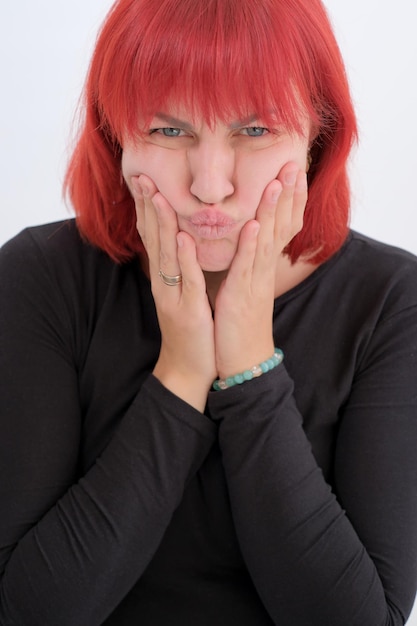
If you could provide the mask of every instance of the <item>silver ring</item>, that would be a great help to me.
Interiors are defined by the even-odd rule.
[[[165,284],[169,286],[174,286],[179,285],[182,281],[182,274],[181,274],[174,276],[170,276],[166,274],[161,270],[159,270],[159,275],[163,282]]]

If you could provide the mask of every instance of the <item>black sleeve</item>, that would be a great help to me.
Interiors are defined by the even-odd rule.
[[[151,376],[147,378],[101,455],[83,477],[78,476],[78,464],[82,443],[82,423],[76,366],[71,355],[67,313],[56,284],[35,247],[23,238],[24,245],[8,245],[0,251],[0,561],[0,621],[1,625],[62,626],[92,626],[101,624],[134,585],[155,552],[173,513],[181,499],[185,485],[202,463],[215,438],[215,427],[210,420],[173,395]]]
[[[363,361],[359,365],[347,404],[342,409],[335,453],[333,490],[327,483],[313,455],[294,397],[293,383],[283,365],[257,379],[221,392],[212,392],[209,401],[211,415],[220,422],[219,435],[235,524],[242,552],[261,598],[275,623],[299,626],[398,626],[404,624],[411,610],[416,591],[417,521],[417,307],[410,307],[383,321],[375,331]]]

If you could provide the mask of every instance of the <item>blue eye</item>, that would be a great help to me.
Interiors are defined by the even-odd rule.
[[[176,137],[180,136],[181,132],[182,132],[181,129],[177,128],[166,127],[166,128],[161,129],[164,135],[168,137]]]
[[[150,134],[158,133],[163,135],[163,136],[172,138],[173,137],[179,137],[183,131],[181,129],[172,127],[165,127],[161,128],[151,129]]]
[[[269,132],[267,128],[261,127],[248,127],[244,129],[249,137],[260,137],[268,133]]]

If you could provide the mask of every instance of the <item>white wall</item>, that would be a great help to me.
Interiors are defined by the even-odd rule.
[[[84,79],[97,30],[113,0],[24,0],[14,1],[0,0],[0,75],[1,79],[0,118],[0,177],[1,187],[0,216],[0,244],[26,226],[62,219],[70,215],[62,201],[61,188],[67,155],[67,148],[72,120]]]
[[[359,148],[353,161],[352,176],[354,199],[352,218],[353,227],[374,237],[406,248],[417,254],[417,194],[412,190],[417,174],[417,40],[415,29],[417,18],[414,0],[400,0],[396,4],[389,0],[324,0],[331,16],[346,63],[358,115],[361,137]]]
[[[97,29],[112,0],[73,0],[66,2],[55,0],[21,0],[0,3],[0,71],[2,96],[0,102],[0,177],[1,187],[0,218],[0,244],[26,226],[66,218],[69,212],[61,200],[61,183],[67,155],[66,149],[72,117],[82,85]],[[333,21],[346,62],[360,123],[361,141],[352,164],[353,195],[352,226],[369,235],[408,249],[417,254],[417,203],[414,183],[417,177],[417,45],[414,0],[400,0],[396,3],[386,0],[325,0]],[[417,607],[409,624],[417,626]]]
[[[55,0],[21,0],[17,2],[2,2],[0,8],[0,71],[2,96],[0,102],[0,175],[2,194],[0,205],[0,244],[25,226],[65,218],[69,214],[61,199],[61,186],[72,117],[82,85],[97,28],[111,4],[111,0],[72,0],[66,3]],[[417,253],[417,202],[413,187],[417,172],[417,66],[417,42],[413,1],[400,0],[396,5],[387,0],[327,0],[326,4],[332,17],[347,64],[361,129],[361,143],[353,161],[352,174],[354,196],[352,226],[369,235],[406,248]]]

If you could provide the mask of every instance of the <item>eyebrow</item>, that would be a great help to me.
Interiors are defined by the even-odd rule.
[[[174,117],[166,114],[162,112],[156,112],[155,117],[169,124],[171,128],[180,127],[189,131],[193,130],[193,126],[188,122]],[[247,117],[241,120],[237,120],[231,123],[228,127],[232,130],[242,127],[257,120],[259,118],[254,114]]]
[[[171,127],[175,128],[176,127],[180,127],[186,130],[192,131],[192,126],[191,124],[187,122],[168,115],[161,112],[157,112],[156,114],[155,112],[155,117],[167,123]]]
[[[257,120],[258,116],[254,114],[240,120],[237,120],[234,122],[230,124],[230,128],[233,130],[247,125]]]

